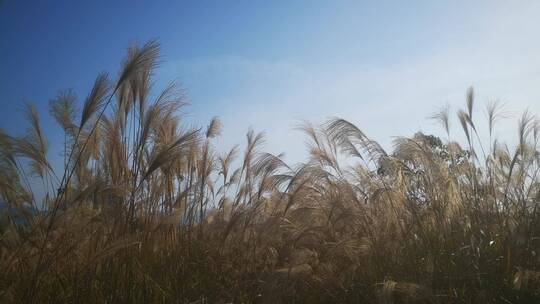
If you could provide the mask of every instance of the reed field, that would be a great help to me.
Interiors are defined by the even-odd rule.
[[[0,200],[6,204],[0,217],[0,303],[540,303],[540,152],[540,121],[530,112],[509,117],[500,103],[476,104],[472,87],[466,92],[462,111],[443,108],[428,119],[440,123],[440,135],[418,134],[396,138],[389,152],[350,121],[335,118],[317,126],[304,122],[297,127],[304,132],[310,157],[301,163],[285,163],[283,156],[263,152],[264,134],[251,131],[237,141],[242,147],[227,151],[215,143],[223,128],[218,118],[192,126],[182,117],[186,100],[182,89],[172,84],[164,88],[154,87],[152,77],[159,60],[159,43],[151,41],[130,47],[118,73],[98,75],[88,96],[78,101],[73,90],[62,91],[50,101],[50,113],[63,131],[62,166],[53,166],[46,136],[41,127],[38,112],[32,104],[26,105],[28,128],[22,136],[0,131]],[[515,119],[515,146],[499,141],[493,135],[501,119]],[[488,124],[475,122],[484,115]]]

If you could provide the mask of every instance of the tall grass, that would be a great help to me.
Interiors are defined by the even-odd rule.
[[[323,303],[529,303],[540,300],[540,217],[537,208],[540,197],[539,121],[526,111],[518,121],[518,145],[512,148],[493,139],[494,129],[504,114],[499,104],[487,105],[489,140],[479,135],[472,88],[467,93],[466,108],[457,114],[466,142],[459,144],[452,139],[449,108],[444,108],[432,117],[443,126],[445,140],[419,133],[410,138],[396,138],[392,152],[387,151],[350,122],[336,118],[320,126],[300,125],[309,140],[310,159],[294,166],[285,163],[281,156],[262,152],[263,135],[248,131],[245,151],[224,151],[213,142],[222,128],[217,117],[201,128],[186,127],[179,110],[186,104],[182,90],[173,84],[159,91],[152,86],[152,75],[158,60],[159,44],[154,41],[130,47],[116,81],[101,73],[80,109],[73,91],[60,92],[50,103],[50,111],[63,131],[63,172],[55,172],[48,159],[47,144],[35,107],[27,105],[29,127],[24,136],[12,136],[0,130],[0,198],[8,204],[0,230],[0,302],[138,303],[267,303],[290,302]],[[46,193],[38,196],[33,189],[39,183]]]

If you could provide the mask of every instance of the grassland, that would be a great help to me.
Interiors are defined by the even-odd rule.
[[[307,123],[300,126],[308,140],[309,158],[304,163],[286,164],[281,156],[262,152],[263,135],[248,131],[244,149],[225,151],[214,143],[222,128],[217,117],[201,128],[187,127],[179,111],[185,104],[184,94],[173,84],[159,91],[151,85],[160,49],[156,41],[130,47],[116,79],[99,74],[89,95],[79,104],[73,91],[62,91],[50,103],[50,112],[63,130],[63,168],[55,168],[50,164],[47,141],[34,106],[27,105],[28,130],[23,136],[13,136],[0,130],[0,199],[10,206],[3,211],[0,229],[0,303],[529,303],[540,302],[540,212],[539,152],[540,122],[527,111],[517,120],[517,145],[512,148],[492,137],[505,112],[499,103],[488,104],[483,111],[476,110],[473,89],[468,89],[464,110],[457,112],[457,127],[451,128],[452,115],[447,107],[430,117],[441,124],[441,137],[419,133],[409,138],[396,138],[392,151],[387,151],[350,122],[336,118],[316,127]],[[488,125],[475,125],[476,116],[486,114]],[[453,140],[454,133],[466,134],[464,143]],[[46,191],[42,196],[34,192],[36,182]],[[480,128],[487,129],[488,138],[477,133]]]

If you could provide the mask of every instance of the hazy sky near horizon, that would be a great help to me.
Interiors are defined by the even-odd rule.
[[[336,116],[346,118],[389,147],[393,136],[410,135],[419,130],[432,131],[438,130],[426,117],[448,102],[454,111],[465,105],[465,91],[471,85],[475,87],[479,106],[494,98],[505,102],[507,110],[517,115],[526,108],[540,114],[540,2],[534,1],[308,1],[26,1],[5,0],[0,2],[0,127],[19,134],[26,127],[21,110],[24,100],[35,102],[42,113],[44,129],[50,133],[56,130],[47,110],[48,101],[61,89],[74,88],[82,104],[98,72],[107,71],[114,77],[130,42],[158,38],[162,45],[161,67],[156,71],[156,88],[162,87],[171,80],[179,80],[186,89],[191,106],[186,109],[188,123],[206,125],[211,116],[219,116],[224,124],[223,135],[218,144],[225,149],[244,141],[244,135],[250,126],[267,134],[267,150],[277,153],[286,152],[289,160],[298,161],[304,155],[303,136],[292,128],[301,119],[317,123]],[[515,120],[500,124],[498,134],[503,137],[515,134]],[[58,145],[62,139],[49,136],[50,145]],[[458,123],[454,119],[453,132],[460,134]]]

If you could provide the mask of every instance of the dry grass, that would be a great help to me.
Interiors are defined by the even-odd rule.
[[[51,113],[65,132],[63,174],[56,174],[47,159],[47,144],[35,108],[28,106],[29,128],[24,136],[15,137],[0,131],[0,197],[14,212],[4,212],[0,230],[0,302],[139,303],[275,303],[279,302],[334,303],[525,303],[540,301],[540,218],[537,206],[540,198],[539,155],[540,124],[535,117],[526,112],[519,121],[518,145],[513,149],[491,138],[497,122],[505,115],[498,104],[487,105],[489,142],[482,142],[477,131],[473,89],[466,93],[466,109],[458,112],[458,119],[468,141],[463,146],[451,140],[449,108],[444,108],[432,117],[442,124],[447,140],[419,133],[412,138],[396,138],[393,152],[389,153],[350,122],[336,118],[321,126],[301,125],[310,141],[308,162],[292,166],[283,162],[280,156],[261,152],[263,135],[248,131],[245,151],[223,152],[212,140],[220,134],[221,124],[216,117],[203,129],[185,128],[178,111],[185,103],[183,93],[172,84],[157,94],[151,92],[151,78],[160,47],[154,40],[143,46],[132,45],[116,82],[105,75],[99,75],[79,114],[73,91],[62,92],[51,103]],[[31,186],[40,182],[47,192],[42,198],[35,195]]]

